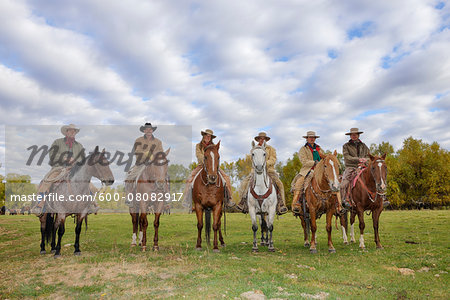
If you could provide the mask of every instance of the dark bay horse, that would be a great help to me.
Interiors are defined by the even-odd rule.
[[[221,231],[221,220],[225,188],[224,183],[219,174],[219,169],[220,159],[219,155],[220,141],[215,145],[209,145],[204,150],[204,160],[203,167],[194,179],[193,184],[192,196],[197,219],[198,238],[197,239],[196,250],[202,250],[201,243],[202,242],[201,235],[203,224],[203,211],[205,211],[205,233],[208,245],[210,243],[211,211],[213,215],[213,227],[214,233],[213,252],[219,252],[218,245],[218,234],[222,246],[225,245]]]
[[[138,179],[135,191],[127,191],[127,197],[133,194],[132,205],[129,210],[132,218],[133,228],[133,233],[131,247],[136,246],[136,239],[139,228],[139,244],[143,252],[146,252],[147,232],[148,223],[147,214],[152,211],[155,213],[154,224],[154,238],[153,251],[159,250],[158,239],[158,233],[161,213],[163,213],[168,194],[170,199],[168,168],[169,161],[167,158],[170,148],[164,152],[158,152],[153,160],[145,164],[145,168]]]
[[[300,217],[304,233],[305,247],[310,246],[310,253],[317,253],[316,242],[316,229],[317,231],[316,219],[320,218],[322,214],[326,213],[326,228],[328,235],[328,244],[330,253],[334,253],[335,249],[332,243],[331,235],[332,225],[332,217],[341,211],[341,205],[339,191],[340,184],[339,179],[339,162],[336,156],[338,152],[334,151],[334,153],[326,155],[315,167],[312,179],[307,186],[303,196]],[[311,242],[308,241],[309,230],[311,230]]]
[[[373,156],[369,154],[370,160],[367,168],[363,169],[350,193],[350,200],[352,203],[350,220],[351,228],[350,237],[351,235],[351,242],[355,242],[354,229],[354,225],[356,214],[359,220],[360,235],[359,246],[361,249],[365,249],[364,238],[364,231],[365,227],[364,216],[365,211],[370,210],[372,214],[374,233],[374,238],[377,249],[382,249],[379,236],[379,218],[383,208],[383,203],[386,193],[387,184],[386,180],[387,172],[387,167],[385,161],[386,153],[382,156]]]
[[[41,227],[41,253],[45,253],[45,241],[51,233],[52,239],[52,249],[55,253],[55,257],[59,257],[61,253],[61,245],[62,237],[65,232],[65,220],[67,216],[74,215],[76,218],[76,226],[75,230],[76,236],[74,246],[74,255],[81,255],[80,247],[79,243],[82,224],[84,219],[87,227],[87,216],[94,197],[91,193],[89,186],[92,177],[97,177],[104,185],[112,185],[114,182],[114,178],[109,166],[109,162],[105,156],[105,150],[99,153],[98,145],[92,154],[87,157],[83,163],[75,164],[69,172],[68,177],[58,184],[54,183],[50,190],[49,196],[54,195],[64,196],[62,200],[52,200],[48,197],[45,201],[45,208],[46,214],[40,217]],[[55,246],[56,234],[58,232],[58,240]]]

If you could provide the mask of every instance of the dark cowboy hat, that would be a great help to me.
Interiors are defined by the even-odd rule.
[[[155,125],[154,127],[150,124],[152,123],[145,123],[145,125],[140,127],[140,131],[143,132],[144,132],[144,129],[149,128],[151,128],[154,132],[157,128]]]
[[[201,131],[201,135],[203,136],[208,134],[211,135],[211,139],[213,139],[217,137],[214,135],[212,130],[210,129],[206,129],[205,131]]]

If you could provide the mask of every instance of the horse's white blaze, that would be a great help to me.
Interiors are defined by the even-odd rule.
[[[360,236],[359,243],[360,241],[359,247],[361,248],[365,248],[364,239],[364,237],[362,233]]]
[[[214,170],[215,161],[214,157],[214,153],[212,152],[210,152],[211,157],[212,161],[212,170]]]
[[[381,167],[382,167],[382,163],[380,162],[379,161],[378,166],[380,169],[381,184],[381,188],[384,189],[386,188],[386,185],[384,181],[382,175],[381,177],[382,172]]]
[[[141,230],[139,233],[139,241],[141,244],[143,237],[143,233]]]
[[[350,233],[351,241],[355,242],[353,241],[355,241],[354,230],[354,224],[351,224],[351,229]]]
[[[343,225],[342,227],[341,225],[343,237],[343,241],[344,243],[348,243],[348,241],[346,231]]]
[[[132,244],[136,244],[136,233],[133,233],[132,238]]]
[[[334,162],[331,160],[329,160],[329,162],[332,167],[334,178],[334,185],[336,185],[337,186],[339,181],[338,180],[337,174],[334,166]]]

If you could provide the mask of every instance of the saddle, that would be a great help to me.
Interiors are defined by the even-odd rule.
[[[64,168],[56,168],[50,171],[44,178],[40,183],[38,187],[38,194],[41,193],[48,193],[52,190],[53,190],[61,183],[69,181],[71,167],[68,167]]]

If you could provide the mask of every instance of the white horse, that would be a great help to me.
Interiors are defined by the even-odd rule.
[[[275,250],[272,239],[273,225],[276,212],[277,200],[277,194],[275,185],[267,174],[266,159],[266,146],[265,142],[261,145],[256,145],[253,140],[251,154],[253,170],[253,178],[249,185],[249,190],[247,195],[249,212],[252,222],[253,238],[253,246],[252,251],[257,252],[258,248],[256,236],[258,228],[257,216],[261,225],[262,235],[261,244],[263,245],[268,242],[268,251],[274,252]],[[268,231],[269,238],[267,242],[267,234],[265,242],[263,237],[264,230]]]

